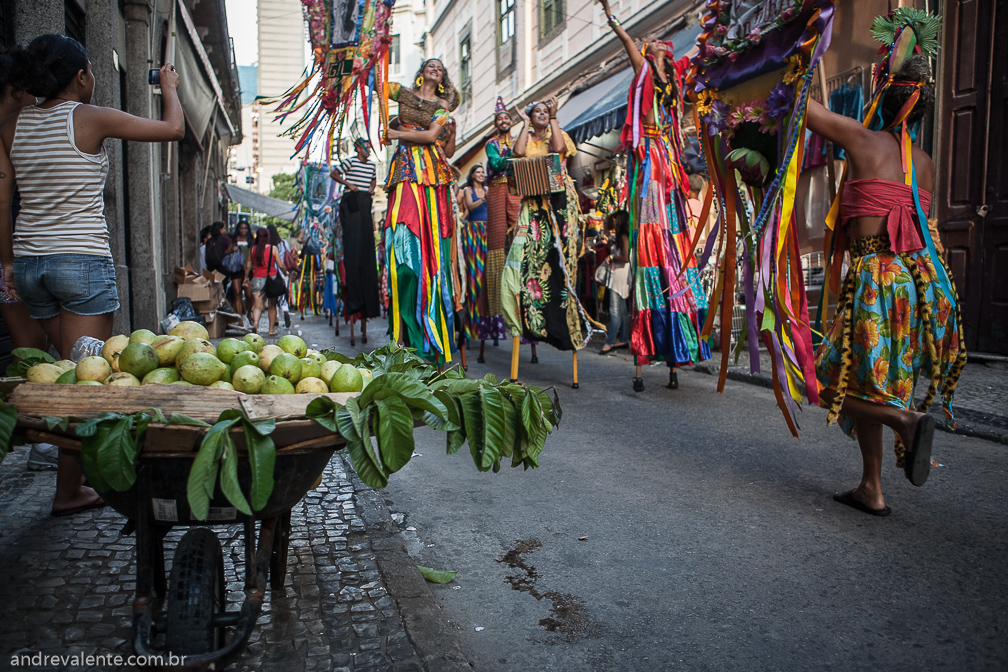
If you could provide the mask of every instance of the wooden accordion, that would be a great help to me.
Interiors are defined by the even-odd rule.
[[[552,153],[542,156],[527,158],[509,159],[507,174],[508,187],[511,194],[525,196],[542,196],[564,191],[563,165],[559,154]]]

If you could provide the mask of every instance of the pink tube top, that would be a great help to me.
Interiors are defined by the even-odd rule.
[[[867,216],[884,217],[892,251],[898,253],[919,251],[924,247],[915,222],[916,208],[911,187],[901,183],[873,178],[869,179],[847,180],[843,186],[841,198],[841,224],[845,226],[851,218]],[[923,212],[927,213],[933,196],[927,191],[919,190],[921,205]],[[926,226],[927,222],[921,222],[919,226]]]

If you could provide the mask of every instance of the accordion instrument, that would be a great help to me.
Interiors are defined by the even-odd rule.
[[[513,159],[508,160],[507,178],[509,191],[512,195],[531,196],[542,196],[565,191],[563,165],[559,154],[552,153],[543,156]]]

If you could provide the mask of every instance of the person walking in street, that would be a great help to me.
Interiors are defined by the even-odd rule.
[[[453,176],[439,138],[449,124],[449,113],[458,106],[459,96],[438,59],[429,59],[420,68],[411,88],[390,83],[390,96],[399,103],[398,129],[388,129],[388,140],[400,140],[392,159],[386,186],[389,197],[385,226],[385,245],[392,305],[389,311],[390,329],[393,339],[442,364],[451,360],[451,353],[455,346],[455,330],[451,281],[451,244],[454,225],[450,186]]]
[[[507,335],[501,305],[501,280],[508,250],[521,207],[521,196],[509,193],[506,176],[507,162],[511,157],[514,141],[511,135],[512,119],[501,97],[497,97],[494,113],[495,135],[486,143],[487,164],[486,168],[487,212],[486,236],[487,246],[483,277],[483,294],[486,298],[486,307],[480,329],[481,351],[478,361],[483,362],[483,350],[486,340],[493,340],[495,346]]]
[[[834,239],[834,264],[838,267],[849,239],[850,265],[838,298],[835,317],[815,355],[820,404],[829,410],[827,424],[839,423],[844,432],[858,441],[862,459],[862,479],[856,488],[833,496],[836,501],[878,517],[890,514],[881,489],[884,426],[896,433],[895,456],[911,484],[921,486],[929,474],[934,421],[927,412],[935,395],[940,392],[948,420],[953,421],[951,405],[958,378],[966,359],[959,306],[954,285],[941,256],[935,252],[925,219],[935,182],[935,164],[923,149],[912,147],[912,137],[934,105],[935,87],[926,55],[937,51],[937,43],[924,43],[907,58],[892,48],[876,69],[873,102],[865,123],[831,112],[813,99],[808,103],[807,128],[846,151],[848,177],[839,190],[840,216]],[[909,23],[899,11],[889,17],[897,27],[893,45],[903,30],[914,30],[914,36],[939,33],[937,27]],[[922,375],[930,381],[927,392],[914,411],[913,394],[916,380]],[[930,15],[924,22],[940,22]]]
[[[86,51],[76,40],[49,33],[33,40],[26,48],[13,52],[15,86],[41,100],[35,105],[23,108],[0,129],[0,255],[7,294],[24,302],[31,317],[37,320],[62,358],[68,359],[75,342],[84,335],[106,341],[112,334],[114,312],[120,307],[104,209],[104,189],[110,161],[102,143],[108,138],[140,142],[167,142],[181,140],[186,130],[177,91],[179,77],[170,63],[159,69],[163,105],[162,120],[140,118],[116,109],[90,105],[96,83]],[[104,504],[93,488],[82,486],[82,472],[71,456],[61,451],[57,476],[57,489],[52,508],[53,515],[66,515]],[[12,231],[11,206],[16,183],[22,201],[16,230]]]
[[[267,278],[283,277],[280,267],[281,256],[277,247],[272,244],[269,230],[262,226],[256,233],[255,241],[250,253],[250,264],[251,276],[250,287],[254,302],[252,310],[252,326],[255,333],[259,333],[260,322],[263,312],[267,311],[268,323],[268,336],[276,336],[275,327],[277,323],[277,301],[279,297],[272,297],[267,295],[266,288]]]
[[[691,239],[687,206],[689,183],[682,161],[683,149],[680,115],[682,107],[681,91],[675,80],[676,72],[671,59],[671,45],[656,39],[639,48],[611,12],[608,0],[600,0],[609,25],[624,47],[634,70],[634,78],[630,87],[627,116],[621,135],[622,147],[626,149],[631,239],[631,278],[634,299],[631,351],[636,358],[637,370],[633,383],[635,391],[643,390],[642,365],[653,359],[666,361],[670,367],[668,388],[678,389],[677,366],[692,364],[710,357],[709,345],[699,337],[707,308],[707,299],[700,286],[695,262],[691,260],[684,273],[680,273]]]
[[[239,251],[241,256],[240,262],[241,270],[237,272],[230,272],[232,280],[232,290],[235,312],[248,318],[252,316],[253,296],[248,278],[244,276],[244,271],[249,265],[249,252],[253,239],[249,223],[243,219],[240,219],[234,229],[231,239],[234,247],[229,252]]]
[[[376,185],[376,167],[369,159],[369,142],[364,138],[358,138],[353,142],[357,155],[344,160],[340,166],[331,171],[331,178],[344,186],[344,192],[340,200],[339,213],[343,236],[343,317],[350,325],[350,345],[355,346],[355,322],[359,320],[361,324],[361,343],[367,344],[367,319],[380,317],[379,285],[375,247],[375,233],[377,228],[372,218],[372,198]]]
[[[297,269],[297,264],[289,244],[280,234],[275,224],[269,224],[267,227],[270,237],[270,244],[277,248],[282,263],[282,267],[287,275]],[[290,328],[291,324],[287,292],[277,300],[277,305],[284,317],[285,328]],[[278,328],[278,323],[274,323],[274,329]]]
[[[484,363],[485,341],[491,330],[488,304],[486,274],[487,236],[486,232],[487,220],[487,193],[485,185],[485,170],[481,164],[475,164],[467,174],[466,187],[462,190],[463,202],[467,215],[463,229],[462,247],[464,263],[466,270],[465,339],[480,339],[480,350],[477,362]]]
[[[607,269],[605,285],[608,291],[610,319],[605,343],[599,354],[605,355],[615,349],[626,348],[630,337],[630,323],[627,308],[627,299],[630,293],[629,266],[630,233],[629,228],[629,216],[626,210],[617,210],[607,217],[606,230],[613,229],[613,237],[610,252],[606,260]]]
[[[575,291],[575,278],[570,275],[576,271],[581,232],[579,198],[566,169],[566,159],[576,154],[574,143],[560,127],[556,119],[557,101],[553,98],[548,101],[534,101],[518,113],[524,123],[512,150],[513,157],[540,157],[552,154],[559,154],[563,191],[539,196],[525,196],[522,201],[515,235],[506,260],[501,289],[503,315],[511,333],[519,335],[530,341],[545,341],[558,349],[575,352],[586,344],[588,336],[586,318]]]

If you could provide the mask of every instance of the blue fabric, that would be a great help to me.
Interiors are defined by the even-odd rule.
[[[864,107],[862,88],[860,84],[846,83],[829,94],[829,109],[835,113],[861,121]],[[835,146],[834,159],[843,160],[847,159],[845,152],[841,147]]]
[[[484,199],[480,206],[469,212],[467,219],[470,222],[487,222],[487,208],[486,197],[484,194]],[[477,199],[474,188],[469,187],[470,197],[475,203]]]
[[[616,292],[608,289],[609,299],[609,308],[610,318],[605,345],[610,347],[618,341],[624,343],[629,342],[630,336],[630,325],[629,316],[627,308],[627,300],[622,297]]]

